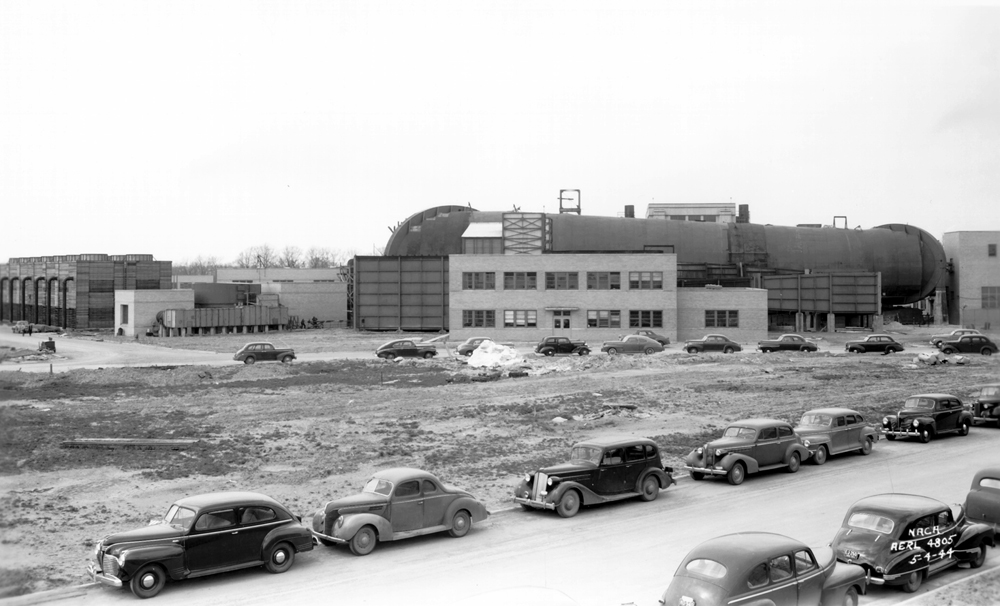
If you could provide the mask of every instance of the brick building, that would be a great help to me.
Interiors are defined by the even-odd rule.
[[[954,324],[974,326],[978,328],[991,327],[1000,327],[1000,254],[997,249],[1000,244],[1000,231],[962,231],[945,233],[942,241],[951,269],[948,278],[946,303],[944,307],[949,323]]]

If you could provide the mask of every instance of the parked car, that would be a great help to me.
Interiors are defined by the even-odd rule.
[[[978,353],[985,356],[989,356],[1000,351],[995,343],[987,337],[982,335],[964,335],[959,337],[945,340],[940,342],[938,346],[942,352],[949,355],[957,353]]]
[[[473,524],[484,521],[489,515],[484,505],[468,492],[445,483],[429,472],[411,468],[392,468],[374,473],[360,494],[329,501],[312,515],[312,532],[318,541],[328,545],[346,544],[355,555],[363,556],[371,553],[379,542],[391,541],[445,531],[453,537],[464,537],[471,529]]]
[[[706,352],[722,352],[727,354],[742,351],[742,346],[725,336],[717,334],[710,334],[700,339],[686,341],[684,345],[684,350],[690,354]]]
[[[386,343],[378,347],[375,353],[377,357],[385,359],[393,359],[399,357],[421,357],[427,359],[431,358],[437,355],[437,349],[433,344],[419,343],[411,339],[398,339]]]
[[[818,466],[825,463],[829,455],[852,451],[856,451],[863,455],[872,453],[873,445],[879,438],[878,432],[866,423],[862,415],[856,411],[844,408],[819,408],[804,413],[794,431],[802,440],[805,447],[809,449],[812,462]]]
[[[527,473],[514,490],[514,499],[522,508],[555,510],[561,517],[568,518],[577,514],[581,506],[608,502],[637,497],[644,501],[654,501],[661,490],[673,485],[672,468],[663,465],[657,445],[651,440],[642,437],[606,435],[583,441],[572,447],[568,462],[542,468],[532,473]]]
[[[924,444],[940,434],[956,432],[963,436],[967,435],[973,423],[973,414],[965,409],[957,397],[947,394],[918,394],[907,398],[901,410],[895,415],[887,415],[882,419],[883,432],[890,441],[900,437],[918,437]]]
[[[621,353],[643,353],[647,355],[663,351],[664,349],[660,343],[650,338],[635,334],[623,336],[620,341],[612,341],[604,342],[600,351],[613,355]]]
[[[973,404],[973,419],[974,423],[984,423],[991,422],[1000,428],[1000,383],[983,385],[979,391]]]
[[[747,419],[730,424],[719,439],[697,448],[686,457],[684,469],[688,470],[692,479],[698,481],[704,479],[706,475],[725,476],[730,484],[739,485],[744,481],[746,474],[778,468],[785,468],[792,473],[798,472],[802,461],[810,457],[811,453],[803,444],[801,439],[787,422],[770,419]]]
[[[535,353],[547,356],[552,356],[558,354],[577,354],[581,356],[589,354],[590,350],[584,341],[573,341],[566,337],[558,336],[549,336],[543,338],[536,346]]]
[[[785,334],[775,339],[762,341],[758,342],[758,349],[765,353],[776,351],[793,351],[814,352],[818,350],[818,346],[799,335],[793,334]]]
[[[832,544],[839,561],[864,566],[872,584],[900,586],[904,592],[915,592],[927,576],[962,562],[968,563],[971,568],[980,568],[985,561],[987,546],[993,545],[993,528],[985,524],[975,523],[967,518],[963,506],[955,505],[954,510],[942,502],[923,496],[893,493],[866,497],[854,503],[849,510]]]
[[[638,330],[633,334],[644,336],[652,339],[664,346],[669,345],[670,341],[669,337],[659,334],[651,330],[641,329],[643,330]]]
[[[980,331],[973,329],[956,329],[947,334],[932,336],[929,343],[939,348],[941,342],[958,338],[963,335],[981,335]]]
[[[964,507],[970,521],[990,525],[994,531],[994,539],[1000,532],[1000,468],[995,467],[981,470],[975,474],[969,493],[967,494]]]
[[[267,496],[251,492],[219,492],[183,498],[173,503],[161,521],[144,527],[106,536],[97,543],[88,571],[91,579],[118,589],[127,584],[138,598],[151,598],[158,594],[168,580],[178,580],[262,565],[271,573],[283,573],[291,567],[297,553],[312,550],[313,542],[309,530],[283,506]]]
[[[471,356],[474,351],[485,341],[492,341],[492,339],[488,337],[473,337],[466,340],[457,347],[457,354],[465,356]]]
[[[255,342],[246,344],[234,354],[233,359],[237,361],[242,361],[244,364],[251,365],[258,361],[279,361],[286,364],[296,359],[295,351],[290,348],[276,348],[273,344],[266,342]]]
[[[18,334],[27,332],[30,325],[29,321],[21,320],[17,320],[11,327],[12,332]]]
[[[861,340],[850,340],[845,343],[845,350],[851,353],[860,353],[879,352],[885,354],[889,354],[904,351],[903,345],[894,340],[892,336],[881,334],[873,334],[867,336]]]
[[[717,537],[700,544],[685,556],[658,603],[669,606],[702,606],[732,604],[778,604],[784,606],[857,606],[859,594],[867,593],[867,574],[861,566],[838,562],[831,547],[825,546],[812,549],[799,541],[779,534],[759,532],[744,532]]]

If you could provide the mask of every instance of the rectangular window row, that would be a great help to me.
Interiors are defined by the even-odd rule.
[[[738,310],[706,310],[705,315],[705,328],[722,327],[738,328],[739,324],[739,314]]]
[[[621,290],[622,281],[621,272],[586,272],[586,290]],[[544,272],[544,284],[546,290],[579,290],[579,272]],[[634,290],[661,290],[663,286],[663,272],[659,271],[652,272],[628,272],[629,289]],[[537,272],[503,272],[503,286],[505,290],[536,290],[538,282]],[[463,290],[495,289],[495,272],[463,272]]]
[[[587,310],[587,328],[622,328],[622,310]],[[663,310],[628,310],[629,328],[663,328]],[[532,328],[537,327],[537,310],[503,310],[504,328]],[[462,327],[476,327],[491,328],[495,327],[495,310],[462,310]],[[556,328],[570,328],[570,312],[562,310],[552,311]]]

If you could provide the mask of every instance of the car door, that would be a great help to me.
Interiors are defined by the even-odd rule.
[[[642,473],[646,468],[646,456],[644,446],[640,444],[638,445],[629,445],[624,448],[625,456],[625,463],[622,484],[622,492],[634,491],[639,478]]]
[[[195,572],[225,567],[238,564],[240,555],[236,511],[230,508],[215,510],[210,510],[200,514],[185,542],[185,566],[191,572]]]
[[[623,448],[612,448],[605,451],[602,457],[595,489],[598,494],[616,494],[624,491],[625,460]]]
[[[757,440],[753,452],[759,466],[768,466],[780,463],[783,455],[779,441],[777,427],[763,427],[758,433]]]
[[[825,575],[815,573],[818,571],[818,565],[812,552],[807,548],[794,552],[794,562],[797,584],[798,604],[820,604]]]
[[[778,347],[782,350],[798,350],[801,345],[801,340],[796,337],[792,336],[787,337],[783,338]]]
[[[390,510],[391,525],[393,533],[417,530],[422,527],[424,512],[424,500],[421,492],[419,479],[399,483],[395,488],[391,501]]]
[[[448,506],[454,498],[454,496],[445,492],[440,485],[430,479],[423,479],[421,482],[421,491],[424,503],[423,508],[423,528],[435,527],[448,523],[444,518],[446,510]]]
[[[848,438],[848,425],[846,415],[838,415],[833,420],[833,427],[831,433],[831,452],[838,453],[846,449]]]
[[[704,349],[706,352],[715,351],[722,351],[722,341],[719,337],[713,336],[707,336],[704,345]]]
[[[234,548],[235,554],[234,563],[247,563],[263,560],[262,548],[266,536],[273,528],[281,523],[273,509],[265,506],[250,506],[237,510],[240,522],[235,535]]]
[[[631,336],[626,336],[623,345],[624,351],[630,353],[643,352],[645,342],[639,335],[633,335]]]
[[[937,432],[949,431],[958,428],[962,409],[961,403],[954,399],[941,399],[936,402],[934,414]]]
[[[799,604],[798,595],[790,555],[781,555],[760,563],[752,567],[741,589],[740,597],[729,601],[730,604],[738,604],[749,603],[751,599],[756,603],[791,604]]]
[[[861,432],[863,426],[858,415],[850,414],[845,416],[845,427],[843,431],[843,437],[838,447],[841,451],[852,450],[862,445]]]
[[[276,360],[276,351],[272,344],[262,344],[260,347],[260,359],[263,360],[273,361]]]

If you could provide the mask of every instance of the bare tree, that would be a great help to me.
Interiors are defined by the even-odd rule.
[[[279,267],[279,257],[275,250],[267,244],[263,244],[246,249],[238,255],[235,263],[238,268],[257,268],[259,269]]]
[[[256,256],[253,247],[246,249],[238,254],[235,260],[235,264],[237,268],[243,268],[243,269],[256,267]]]
[[[317,247],[310,247],[305,254],[305,263],[308,268],[326,268],[331,266],[332,260],[332,254],[329,249]]]
[[[200,255],[189,261],[185,261],[178,263],[172,264],[172,273],[175,275],[204,275],[213,274],[216,269],[222,265],[217,257],[212,256],[204,257]]]
[[[292,268],[298,268],[303,266],[303,263],[301,251],[298,247],[292,246],[286,246],[282,251],[280,255],[280,263],[283,267]]]

